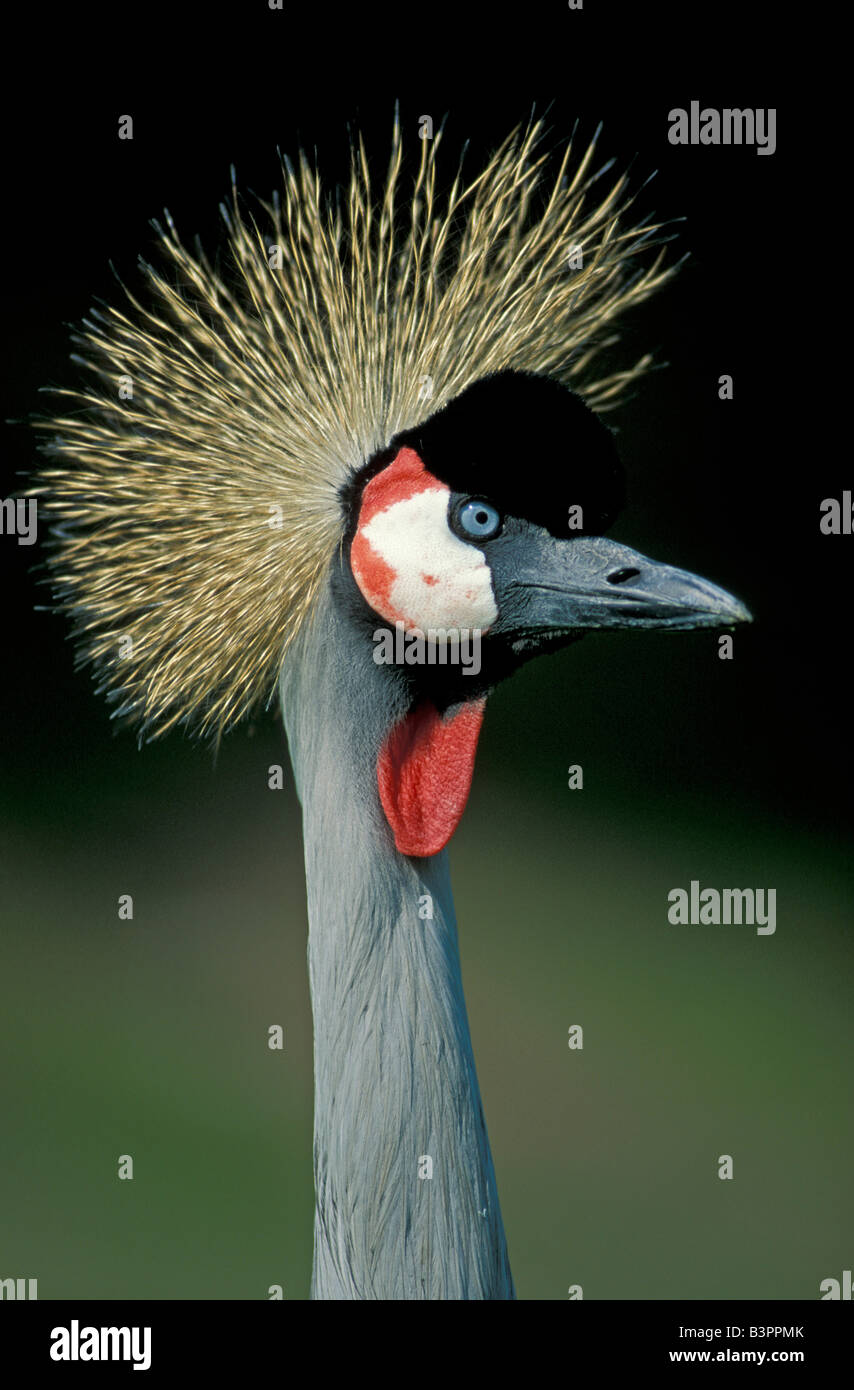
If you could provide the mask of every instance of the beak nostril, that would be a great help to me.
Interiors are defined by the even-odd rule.
[[[626,567],[617,570],[607,576],[607,582],[615,585],[624,583],[628,580],[639,576],[640,572],[637,568]]]

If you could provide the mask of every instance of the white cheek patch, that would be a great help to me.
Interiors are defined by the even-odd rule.
[[[456,537],[448,526],[448,489],[437,486],[397,501],[378,513],[360,529],[363,538],[390,573],[387,594],[378,610],[388,621],[403,621],[409,629],[479,629],[484,633],[498,618],[489,568],[481,551]]]

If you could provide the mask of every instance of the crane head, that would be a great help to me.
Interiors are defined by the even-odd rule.
[[[272,702],[290,667],[298,671],[334,583],[352,622],[345,638],[372,644],[379,628],[405,639],[433,630],[477,640],[476,663],[412,663],[412,645],[384,672],[362,667],[384,683],[373,715],[382,727],[376,773],[382,806],[399,852],[428,855],[447,843],[466,801],[484,702],[490,689],[528,658],[578,639],[591,629],[685,628],[741,622],[749,615],[734,598],[697,577],[645,558],[604,537],[624,501],[622,472],[612,436],[600,419],[649,368],[651,355],[602,374],[600,352],[619,342],[618,320],[672,279],[666,225],[635,215],[628,177],[598,163],[597,139],[551,158],[542,120],[510,132],[478,171],[438,177],[440,136],[421,147],[405,177],[402,126],[395,118],[388,174],[378,189],[362,142],[352,146],[349,185],[333,196],[305,155],[283,162],[281,188],[250,215],[236,186],[221,210],[227,235],[222,258],[187,249],[167,212],[158,228],[158,261],[142,263],[143,294],[126,290],[127,305],[99,304],[75,331],[75,362],[87,375],[77,387],[56,387],[56,412],[36,420],[46,457],[34,485],[53,523],[44,576],[116,718],[134,725],[142,742],[179,728],[216,739],[250,712]]]
[[[624,476],[612,434],[581,398],[549,377],[504,370],[476,382],[418,427],[397,435],[344,489],[350,567],[366,641],[386,635],[376,621],[387,624],[387,659],[409,686],[408,713],[385,740],[377,765],[381,799],[398,848],[414,855],[436,852],[454,830],[467,797],[486,691],[525,660],[577,640],[590,630],[724,627],[751,620],[747,609],[730,594],[698,576],[648,558],[604,536],[624,503]]]

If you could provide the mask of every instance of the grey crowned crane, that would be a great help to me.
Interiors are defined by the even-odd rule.
[[[375,198],[363,144],[357,143],[345,196],[328,200],[309,161],[283,165],[283,191],[250,215],[234,190],[223,210],[231,258],[221,268],[183,246],[169,217],[158,229],[164,268],[145,265],[148,295],[93,311],[76,338],[92,384],[61,392],[71,403],[40,423],[48,433],[39,485],[57,523],[49,564],[58,606],[68,613],[117,715],[134,720],[144,740],[179,725],[215,738],[278,690],[303,814],[315,1068],[315,1240],[312,1296],[319,1299],[511,1299],[514,1292],[466,1014],[446,848],[466,802],[485,704],[493,687],[532,656],[570,644],[592,629],[724,627],[749,618],[735,598],[694,575],[655,562],[603,537],[622,504],[622,473],[612,434],[600,419],[650,362],[598,379],[591,365],[620,314],[672,275],[661,250],[644,268],[638,258],[660,239],[657,227],[626,224],[626,177],[594,196],[593,144],[576,160],[569,146],[546,187],[541,125],[511,134],[477,176],[437,196],[437,140],[424,142],[409,194],[402,194],[402,141],[396,122],[386,183]],[[404,637],[404,660],[377,660],[379,636]],[[453,660],[465,632],[480,642],[477,663]]]

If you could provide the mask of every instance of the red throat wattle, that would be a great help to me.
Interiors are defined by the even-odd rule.
[[[485,697],[465,703],[454,713],[443,718],[429,701],[419,704],[386,737],[378,757],[377,772],[379,795],[398,850],[405,855],[425,857],[435,854],[447,844],[460,820],[470,791],[477,744],[486,702]]]

